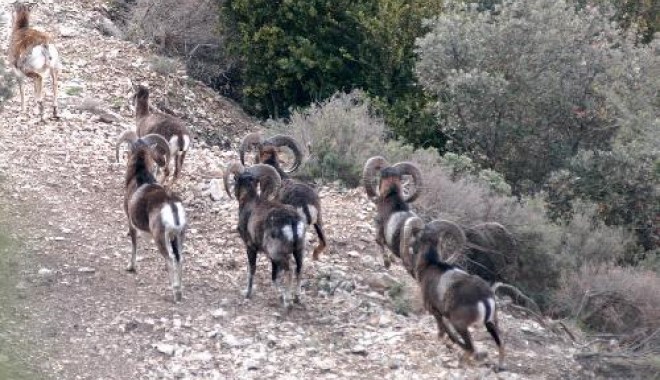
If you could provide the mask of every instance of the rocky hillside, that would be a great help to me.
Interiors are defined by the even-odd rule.
[[[263,378],[512,379],[572,378],[594,376],[573,359],[579,345],[531,320],[503,312],[501,322],[508,351],[508,372],[493,372],[496,350],[485,331],[475,331],[476,346],[491,353],[488,359],[472,367],[459,367],[459,349],[449,349],[437,339],[434,320],[421,311],[415,287],[399,264],[385,271],[373,240],[373,208],[361,191],[332,186],[321,188],[329,247],[319,262],[306,261],[303,304],[284,315],[271,285],[268,260],[260,256],[253,300],[247,301],[241,296],[246,276],[246,259],[242,244],[234,229],[238,206],[218,188],[223,167],[233,158],[237,137],[259,126],[232,103],[185,76],[180,66],[161,73],[149,51],[101,32],[103,1],[46,1],[34,11],[34,25],[55,35],[64,65],[61,81],[61,120],[39,123],[31,91],[27,91],[32,113],[21,115],[18,95],[6,103],[0,118],[0,224],[15,239],[11,249],[4,248],[0,254],[13,258],[15,281],[0,299],[14,299],[0,328],[0,361],[16,360],[45,379]],[[185,118],[198,134],[176,190],[182,194],[191,226],[185,248],[184,301],[172,304],[164,262],[151,243],[140,239],[138,274],[125,273],[130,247],[122,204],[123,163],[114,163],[114,143],[120,132],[134,125],[127,103],[131,80],[148,84],[154,91],[155,105]],[[10,11],[10,5],[1,2],[0,13]],[[6,29],[0,43],[6,47]]]

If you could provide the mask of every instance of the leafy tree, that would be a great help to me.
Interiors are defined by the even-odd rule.
[[[364,86],[359,74],[364,70],[359,58],[359,52],[365,33],[356,16],[360,9],[368,9],[371,4],[355,5],[351,0],[285,0],[281,1],[259,0],[226,0],[222,5],[225,27],[235,31],[229,47],[241,59],[244,103],[249,110],[260,115],[276,117],[286,116],[289,106],[305,105],[328,97],[338,90]]]
[[[609,150],[620,124],[620,116],[627,111],[615,103],[608,92],[613,88],[621,95],[634,91],[625,78],[638,76],[639,66],[629,58],[636,50],[633,42],[626,39],[594,8],[579,10],[563,1],[545,0],[505,1],[493,11],[456,7],[430,22],[432,31],[418,41],[419,60],[417,67],[420,83],[439,100],[435,104],[442,126],[442,130],[451,140],[450,150],[467,153],[480,165],[503,173],[517,194],[540,190],[551,172],[565,167],[569,159],[582,150]]]
[[[365,28],[367,35],[361,50],[361,59],[368,70],[363,73],[365,84],[364,90],[376,99],[375,105],[381,110],[390,130],[407,142],[417,146],[443,148],[445,141],[444,137],[437,126],[438,123],[428,106],[431,99],[418,84],[414,71],[414,66],[417,56],[414,50],[415,40],[430,30],[424,23],[425,19],[438,15],[442,10],[442,2],[435,0],[378,0],[374,11],[368,14],[361,14],[360,22]]]
[[[660,0],[577,0],[577,3],[582,6],[590,5],[603,6],[610,6],[614,8],[615,12],[613,18],[618,22],[621,27],[627,30],[632,28],[639,32],[641,42],[646,43],[652,41],[654,34],[660,30]]]
[[[415,58],[414,40],[428,31],[422,21],[440,12],[441,2],[430,0],[371,0],[358,2],[318,0],[310,1],[292,0],[275,2],[259,0],[229,0],[222,3],[224,35],[229,37],[231,51],[241,60],[242,100],[248,110],[259,115],[274,117],[288,116],[290,107],[306,106],[313,102],[326,99],[334,92],[361,88],[374,99],[374,106],[379,109],[394,134],[416,145],[443,147],[444,140],[433,114],[428,108],[429,97],[417,83],[414,71]]]

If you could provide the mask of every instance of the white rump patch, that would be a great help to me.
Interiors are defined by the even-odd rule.
[[[297,225],[297,233],[298,237],[303,237],[305,233],[305,225],[303,222],[299,222]]]
[[[169,141],[170,149],[170,154],[173,155],[177,154],[178,150],[178,136],[175,135],[171,137]]]
[[[173,212],[169,204],[166,204],[161,210],[161,215],[162,221],[164,225],[167,229],[172,229],[177,226],[175,225]]]
[[[486,307],[484,301],[479,301],[477,304],[478,315],[477,322],[479,323],[483,323],[485,322],[486,314]]]
[[[181,203],[177,202],[175,205],[177,211],[178,221],[174,218],[174,214],[172,209],[169,204],[164,205],[161,211],[161,215],[162,221],[167,230],[180,230],[185,224],[185,213]]]
[[[179,221],[179,226],[185,226],[186,224],[186,218],[185,211],[182,204],[180,202],[176,202],[175,205],[177,209],[178,213]]]
[[[289,225],[288,225],[284,227],[283,226],[282,231],[283,235],[290,241],[293,241],[293,231],[291,226]]]
[[[492,298],[488,298],[487,301],[490,306],[490,314],[488,317],[488,321],[493,321],[493,318],[495,314],[495,300]]]
[[[32,72],[43,76],[49,72],[50,68],[59,69],[61,68],[61,64],[59,60],[59,54],[54,45],[47,45],[47,49],[44,49],[43,45],[33,46],[25,57],[19,61],[19,66],[26,72]]]

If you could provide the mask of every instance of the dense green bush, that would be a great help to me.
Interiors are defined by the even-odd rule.
[[[566,2],[550,0],[506,1],[494,12],[457,8],[447,12],[431,21],[432,31],[418,41],[419,62],[416,68],[421,84],[438,99],[436,105],[443,131],[451,140],[450,151],[468,153],[476,162],[504,174],[516,194],[540,190],[551,172],[565,167],[568,160],[582,149],[609,150],[623,117],[635,110],[618,101],[637,91],[637,87],[651,71],[653,66],[639,62],[639,57],[658,62],[647,47],[636,47],[633,41],[625,38],[611,24],[606,16],[591,8],[578,11]],[[648,103],[654,99],[636,99]]]
[[[337,91],[349,91],[359,87],[376,100],[374,104],[388,124],[390,132],[418,146],[432,146],[442,148],[444,140],[433,114],[428,108],[429,98],[417,84],[413,68],[415,60],[414,41],[428,30],[423,26],[423,20],[440,12],[441,2],[427,0],[372,0],[359,2],[326,0],[274,2],[259,0],[228,0],[222,4],[223,30],[228,31],[230,50],[240,63],[242,87],[242,103],[252,113],[276,118],[288,116],[291,109],[324,100]]]

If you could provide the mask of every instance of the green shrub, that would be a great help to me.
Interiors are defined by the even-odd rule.
[[[438,100],[434,104],[443,133],[449,138],[447,149],[454,152],[464,152],[482,166],[503,173],[517,195],[529,190],[539,192],[552,171],[565,168],[569,160],[582,149],[609,150],[617,134],[644,124],[628,122],[646,114],[639,110],[649,110],[647,120],[654,120],[651,104],[656,103],[659,59],[652,46],[639,46],[613,26],[607,15],[593,8],[580,10],[565,1],[547,0],[508,0],[490,11],[473,7],[452,7],[429,23],[431,31],[417,41],[419,60],[416,68],[420,84]]]

